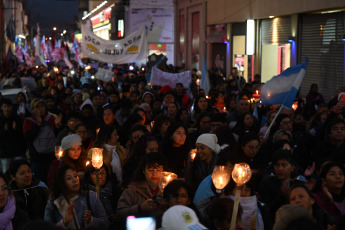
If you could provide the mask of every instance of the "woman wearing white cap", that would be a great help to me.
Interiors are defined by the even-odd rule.
[[[48,177],[47,179],[49,188],[52,189],[52,188],[54,181],[54,177],[55,173],[58,169],[60,167],[65,164],[69,165],[71,167],[76,171],[77,171],[79,176],[83,176],[83,174],[85,170],[87,158],[85,153],[83,153],[82,148],[82,141],[80,137],[76,134],[72,134],[63,138],[61,142],[61,146],[63,150],[63,154],[61,158],[60,159],[56,159],[52,162],[49,170]]]
[[[216,135],[212,134],[203,134],[198,137],[196,142],[196,146],[197,150],[196,156],[193,162],[188,166],[186,176],[186,181],[191,185],[193,190],[195,191],[202,180],[212,173],[216,160],[216,155],[222,150],[218,144],[218,140]]]

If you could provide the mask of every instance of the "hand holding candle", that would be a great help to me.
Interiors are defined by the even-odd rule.
[[[197,150],[198,149],[191,149],[190,154],[190,158],[193,162],[196,156]]]
[[[58,160],[63,156],[63,151],[61,146],[55,146],[55,155]]]

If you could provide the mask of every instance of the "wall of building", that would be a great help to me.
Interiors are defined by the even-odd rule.
[[[236,1],[232,0],[209,0],[207,6],[207,25],[216,24],[226,23],[233,22],[239,22],[244,21],[247,19],[253,19],[266,18],[272,15],[277,16],[289,15],[298,13],[339,8],[345,8],[345,0],[334,0],[330,1],[324,0],[258,0],[255,1],[249,0]]]
[[[204,8],[206,1],[200,0],[177,0],[175,9],[176,21],[175,23],[176,27],[176,35],[175,39],[176,49],[175,55],[176,61],[175,60],[176,65],[183,66],[187,69],[196,68],[201,70],[202,64],[202,58],[204,54],[205,47],[204,46],[206,23],[205,21],[206,17]],[[193,14],[199,14],[198,39],[193,38],[193,32],[195,32],[195,28],[193,28]],[[180,50],[180,44],[181,32],[183,32],[184,43]],[[183,23],[184,30],[180,32],[179,26]],[[199,50],[198,54],[195,54],[196,44]],[[180,16],[183,16],[183,22],[180,22]],[[198,61],[196,66],[195,61]],[[183,60],[183,62],[180,61]]]

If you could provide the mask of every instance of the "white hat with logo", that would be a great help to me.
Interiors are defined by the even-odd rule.
[[[162,218],[162,230],[203,230],[207,229],[205,226],[201,225],[194,211],[188,207],[180,205],[175,205],[168,209],[164,214]]]

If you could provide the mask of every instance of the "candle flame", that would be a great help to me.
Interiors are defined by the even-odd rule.
[[[256,90],[256,94],[258,94],[258,90]]]
[[[192,153],[191,155],[191,159],[194,160],[196,156],[196,153]]]
[[[90,161],[87,161],[86,164],[87,167],[90,163]]]
[[[62,157],[63,153],[63,151],[59,151],[59,157]]]
[[[207,97],[206,95],[206,99],[209,99],[208,95]]]

